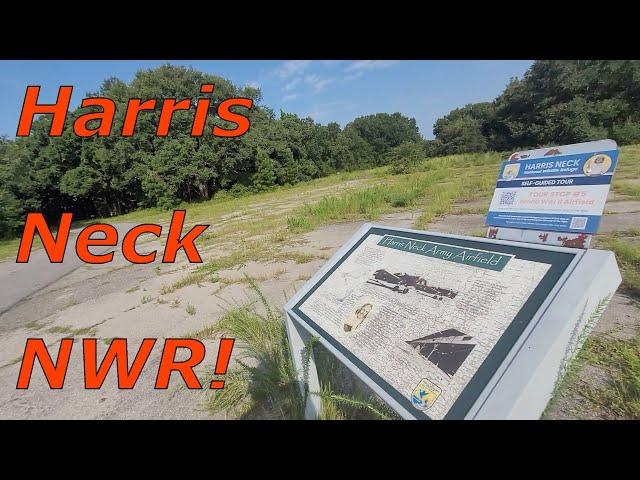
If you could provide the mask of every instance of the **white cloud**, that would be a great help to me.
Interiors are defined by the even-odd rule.
[[[260,84],[258,81],[252,80],[253,81],[248,81],[246,84],[247,87],[258,89],[260,88]]]
[[[396,63],[396,61],[378,60],[360,60],[362,61],[357,61],[348,66],[344,71],[357,71],[377,69],[390,67]]]
[[[322,103],[313,105],[306,113],[301,116],[306,117],[310,117],[317,121],[327,121],[332,119],[336,110],[353,110],[356,106],[355,104],[343,101],[334,101],[332,102]]]
[[[382,69],[387,68],[397,63],[396,61],[380,60],[363,60],[354,62],[344,70],[348,73],[345,77],[345,80],[352,80],[363,76],[366,72],[377,69]]]
[[[311,65],[311,61],[307,60],[292,60],[283,63],[278,67],[274,70],[275,75],[284,80],[293,76],[301,74]]]
[[[329,84],[334,81],[334,78],[328,77],[321,77],[316,74],[310,74],[304,77],[304,82],[313,87],[316,91],[320,91]]]
[[[296,94],[288,94],[283,97],[282,100],[283,103],[295,100],[300,95]]]
[[[283,88],[284,91],[290,91],[292,90],[300,83],[301,79],[300,77],[297,77],[288,82]]]

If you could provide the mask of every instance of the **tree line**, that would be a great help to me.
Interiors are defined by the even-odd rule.
[[[501,95],[492,102],[475,103],[456,109],[436,121],[433,132],[436,139],[427,142],[427,154],[434,155],[487,151],[504,151],[573,143],[608,138],[614,139],[620,144],[640,143],[640,61],[624,60],[579,60],[575,61],[536,61],[528,70],[522,79],[512,79]]]
[[[492,150],[503,151],[608,138],[623,144],[640,142],[640,61],[536,61],[521,79],[512,79],[501,95],[492,102],[472,104],[454,110],[436,121],[433,131],[435,138],[427,141],[420,136],[415,120],[399,114],[380,113],[356,118],[343,128],[335,122],[325,125],[282,111],[277,114],[262,102],[260,90],[249,87],[240,88],[228,80],[189,68],[169,65],[138,72],[129,84],[113,77],[104,81],[98,91],[87,96],[110,97],[117,105],[113,131],[120,131],[128,99],[192,98],[195,104],[202,83],[216,84],[206,129],[214,128],[216,103],[230,97],[252,98],[251,130],[240,138],[190,137],[193,111],[176,111],[168,137],[155,136],[159,111],[141,114],[133,137],[118,136],[79,138],[67,127],[61,137],[48,137],[52,116],[44,115],[33,122],[31,136],[14,140],[0,139],[0,237],[18,234],[27,212],[38,211],[55,224],[62,212],[73,212],[78,219],[121,214],[142,207],[172,208],[181,202],[208,199],[220,191],[229,191],[233,196],[313,179],[339,171],[361,169],[393,162],[396,174],[406,170],[415,161],[431,156]],[[78,109],[69,113],[66,121],[70,126],[82,112]]]
[[[128,99],[192,98],[194,103],[200,95],[200,84],[215,84],[206,129],[210,131],[216,122],[215,111],[218,102],[231,97],[244,97],[253,99],[254,106],[248,114],[252,125],[249,132],[239,138],[191,137],[193,111],[174,112],[169,136],[156,137],[159,112],[146,112],[139,117],[134,135],[130,137],[119,136],[78,138],[70,127],[78,116],[86,112],[78,108],[68,114],[62,136],[50,138],[51,115],[40,116],[33,122],[31,136],[14,140],[0,139],[0,236],[9,236],[20,232],[26,212],[41,211],[48,221],[56,223],[62,212],[73,212],[78,219],[116,215],[144,207],[172,208],[181,202],[208,199],[221,190],[227,190],[236,195],[304,181],[339,171],[369,168],[384,163],[387,151],[405,142],[422,142],[415,120],[398,114],[378,114],[359,118],[342,128],[336,123],[321,125],[311,119],[284,112],[278,114],[262,103],[260,90],[250,87],[240,88],[223,78],[184,67],[165,65],[158,68],[139,71],[129,84],[115,78],[105,80],[98,91],[87,96],[108,97],[117,103],[112,132],[121,131]]]

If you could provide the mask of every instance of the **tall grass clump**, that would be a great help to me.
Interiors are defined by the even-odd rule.
[[[584,361],[602,369],[607,373],[608,379],[604,386],[595,386],[585,383],[580,391],[583,396],[602,408],[610,412],[618,418],[640,420],[640,334],[631,340],[621,340],[600,335],[588,338],[584,350]]]
[[[398,414],[372,394],[364,385],[348,371],[347,367],[338,361],[333,355],[320,345],[316,343],[313,347],[320,385],[320,392],[310,392],[311,395],[318,395],[321,400],[321,406],[320,419],[329,420],[364,419],[382,420],[399,419]]]
[[[364,219],[369,220],[376,218],[377,216],[394,208],[409,207],[415,205],[418,199],[442,177],[441,173],[404,176],[399,183],[395,183],[375,186],[337,196],[326,197],[313,204],[307,204],[295,211],[293,216],[289,217],[287,221],[289,230],[296,232],[308,231],[321,225],[337,221],[344,221]]]
[[[640,145],[629,145],[621,147],[615,174],[613,181],[613,187],[616,188],[616,184],[621,180],[626,179],[636,179],[640,178]]]
[[[207,401],[207,409],[212,413],[225,413],[238,418],[303,419],[306,395],[319,395],[322,401],[321,419],[370,418],[394,418],[394,413],[385,405],[365,393],[351,394],[336,390],[336,384],[345,382],[346,368],[325,350],[313,342],[308,345],[309,352],[313,349],[316,359],[321,385],[320,392],[309,392],[305,387],[305,396],[301,393],[297,373],[304,379],[303,384],[307,385],[305,372],[297,372],[291,360],[285,324],[281,315],[271,307],[253,279],[245,275],[246,280],[257,295],[264,313],[257,313],[254,303],[230,310],[214,325],[192,334],[196,338],[205,338],[223,334],[235,338],[238,346],[235,355],[235,364],[226,375],[225,388],[214,392]]]
[[[416,171],[405,175],[396,174],[393,178],[382,184],[336,196],[327,197],[313,204],[308,204],[294,211],[287,221],[288,230],[294,233],[309,231],[322,225],[338,221],[370,220],[398,208],[418,208],[422,211],[415,227],[422,228],[439,216],[448,213],[455,202],[482,198],[490,194],[495,184],[497,166],[503,156],[498,153],[455,155],[424,160],[414,165]]]
[[[640,296],[640,243],[627,241],[610,236],[608,236],[603,239],[599,239],[598,245],[604,248],[612,250],[615,254],[621,270],[623,279],[623,286],[629,290],[632,295],[636,296]],[[630,229],[629,233],[634,232]]]
[[[252,278],[245,276],[253,289],[257,294],[266,313],[260,314],[250,305],[227,311],[214,327],[208,330],[209,335],[224,334],[236,339],[240,356],[236,358],[236,366],[226,375],[225,388],[215,392],[210,398],[206,407],[213,413],[224,412],[234,414],[241,418],[300,419],[304,414],[304,404],[289,353],[285,325],[280,315],[272,309]]]
[[[640,184],[636,184],[626,181],[622,181],[614,183],[614,191],[631,197],[636,200],[640,200]]]

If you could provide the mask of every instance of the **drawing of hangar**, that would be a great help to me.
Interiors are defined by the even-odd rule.
[[[457,371],[476,345],[475,343],[471,343],[472,337],[455,329],[448,329],[406,342],[420,352],[419,353],[449,376],[454,376]]]

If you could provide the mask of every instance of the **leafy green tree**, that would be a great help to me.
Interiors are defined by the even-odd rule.
[[[606,138],[612,138],[621,144],[637,142],[640,119],[640,61],[630,60],[581,60],[577,61],[536,61],[521,79],[512,79],[503,92],[494,102],[469,105],[461,109],[456,109],[437,121],[434,127],[435,142],[429,144],[428,150],[444,153],[484,150],[512,150],[545,145],[571,143]]]
[[[11,192],[3,188],[0,188],[0,238],[6,237],[19,230],[21,223],[21,208],[20,203]]]
[[[252,184],[255,189],[259,191],[265,190],[276,184],[275,183],[277,178],[276,169],[276,164],[271,158],[265,150],[259,149],[256,158],[256,170],[252,177]]]
[[[446,154],[451,154],[472,152],[485,151],[488,145],[487,139],[483,134],[481,121],[476,119],[471,112],[461,109],[454,111],[446,117],[436,121],[434,128],[434,135],[444,146],[441,153]]]
[[[421,160],[422,161],[425,157],[425,146],[423,142],[405,142],[387,152],[387,163],[391,163],[391,171],[393,174],[408,173],[415,170]]]
[[[365,116],[357,118],[346,126],[346,130],[353,130],[365,141],[372,147],[375,156],[378,161],[383,160],[384,156],[390,149],[399,145],[403,142],[408,141],[418,142],[422,140],[415,119],[406,117],[399,113],[387,114],[389,113],[377,113],[379,114]]]
[[[371,167],[375,165],[377,160],[373,145],[371,145],[359,135],[355,129],[350,128],[346,128],[338,138],[336,147],[337,163],[339,169],[352,170]]]

